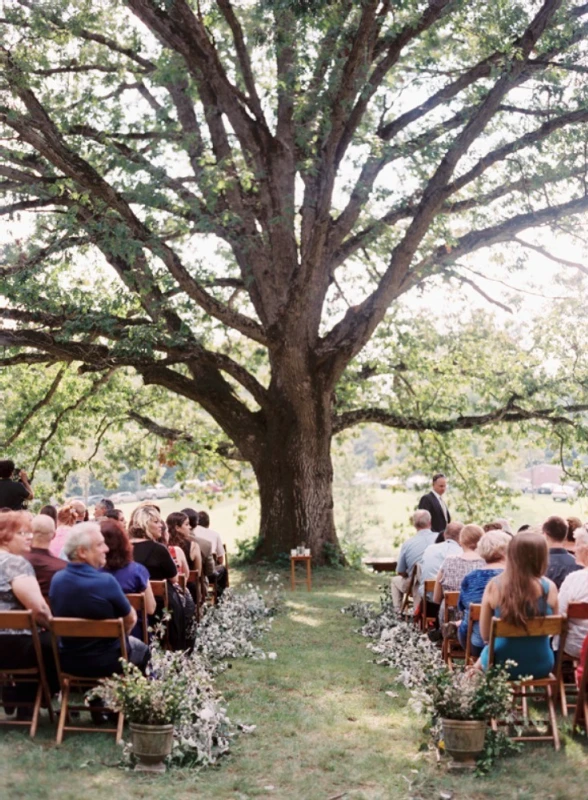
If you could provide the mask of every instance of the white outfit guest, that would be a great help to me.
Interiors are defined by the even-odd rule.
[[[564,580],[559,591],[559,614],[566,614],[569,604],[575,602],[588,603],[588,568],[583,568],[568,575]],[[568,623],[565,644],[565,653],[579,659],[584,639],[588,634],[588,620],[576,620],[570,619]]]

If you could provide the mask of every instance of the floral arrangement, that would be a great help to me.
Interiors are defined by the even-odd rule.
[[[218,605],[208,608],[198,629],[195,651],[210,663],[213,671],[218,672],[226,660],[237,658],[276,658],[274,653],[267,654],[253,643],[271,628],[272,619],[281,604],[281,586],[279,576],[269,575],[267,581],[270,585],[264,592],[250,583],[243,592],[226,591]]]
[[[377,657],[375,662],[395,670],[395,680],[410,691],[409,705],[418,713],[427,714],[430,718],[429,730],[435,739],[440,737],[440,719],[471,720],[510,719],[512,710],[513,686],[509,679],[508,668],[511,662],[485,671],[469,669],[449,669],[442,659],[440,649],[413,625],[402,620],[392,607],[389,593],[384,589],[380,609],[364,603],[355,603],[341,610],[361,620],[363,624],[359,631],[364,637],[374,639],[367,646]],[[482,760],[486,769],[498,756],[518,750],[503,734],[488,737],[488,745]]]
[[[242,657],[277,658],[275,653],[266,654],[252,644],[268,629],[281,601],[281,579],[270,575],[265,593],[249,584],[245,592],[226,591],[219,605],[208,610],[198,630],[196,649],[191,653],[163,651],[156,637],[151,649],[151,662],[144,676],[136,666],[123,662],[123,673],[102,680],[89,696],[101,698],[107,707],[123,712],[129,721],[141,724],[174,724],[174,742],[169,762],[179,766],[204,766],[213,764],[229,750],[230,741],[238,728],[246,733],[254,730],[255,726],[233,724],[229,718],[221,696],[215,687],[214,676],[223,668],[222,659]],[[124,754],[127,761],[132,757],[131,745],[125,745]]]

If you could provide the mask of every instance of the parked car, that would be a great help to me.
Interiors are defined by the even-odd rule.
[[[136,494],[128,491],[122,491],[114,494],[110,496],[110,500],[115,504],[124,503],[137,502],[138,498]]]
[[[572,486],[566,485],[562,485],[553,490],[552,494],[552,498],[554,502],[573,502],[576,496],[576,489]]]
[[[390,478],[379,481],[379,485],[381,489],[391,489],[398,488],[402,486],[402,482],[400,478]]]
[[[136,492],[136,494],[139,500],[155,499],[158,497],[157,493],[157,489],[154,487],[147,487]]]
[[[100,501],[107,496],[103,494],[95,494],[89,496],[87,501],[87,505],[90,506],[94,506]]]
[[[559,484],[549,483],[543,483],[537,488],[536,492],[539,494],[552,494],[555,488],[559,488]]]

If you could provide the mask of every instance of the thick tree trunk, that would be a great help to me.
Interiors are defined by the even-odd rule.
[[[271,410],[266,414],[267,424],[266,438],[259,458],[252,460],[259,487],[261,511],[260,540],[256,556],[273,559],[304,543],[311,548],[314,562],[319,563],[342,557],[335,530],[332,493],[333,473],[330,450],[332,433],[331,416],[331,393],[310,381],[308,374],[302,383],[291,379],[291,373],[287,385],[278,389],[273,384]]]

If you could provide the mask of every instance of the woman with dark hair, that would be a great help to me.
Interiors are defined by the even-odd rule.
[[[493,616],[499,617],[502,621],[520,628],[526,628],[528,620],[558,613],[558,593],[555,584],[545,577],[548,561],[548,548],[544,537],[534,532],[522,532],[510,541],[507,552],[505,569],[503,573],[489,582],[485,590],[481,606],[480,631],[485,642],[489,641]],[[547,636],[521,636],[514,638],[497,638],[495,642],[495,663],[500,664],[512,659],[518,665],[509,669],[512,680],[529,675],[535,678],[548,676],[554,665],[554,654]],[[488,648],[487,644],[481,654],[478,664],[485,670],[488,665]]]
[[[170,552],[172,547],[180,549],[183,553],[189,570],[196,570],[202,575],[202,560],[199,545],[195,542],[191,536],[191,530],[190,521],[187,515],[182,512],[172,512],[166,519],[169,541],[169,546]]]
[[[576,550],[575,531],[583,526],[580,519],[576,517],[570,517],[566,521],[568,527],[566,541],[565,539],[561,546],[574,556]]]
[[[124,593],[145,593],[145,606],[148,615],[155,613],[156,603],[149,581],[149,573],[146,567],[132,560],[132,546],[120,522],[107,518],[100,522],[100,528],[108,549],[104,571],[111,573],[120,585]],[[143,635],[140,619],[131,632],[132,636],[142,639]]]
[[[49,504],[42,507],[38,514],[40,514],[48,516],[53,519],[57,527],[57,509],[52,505]]]

